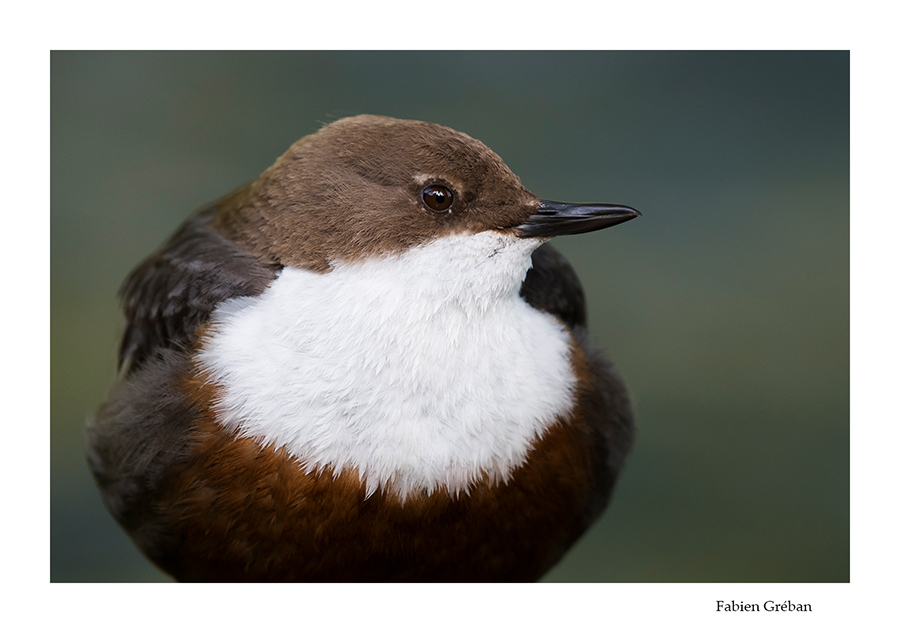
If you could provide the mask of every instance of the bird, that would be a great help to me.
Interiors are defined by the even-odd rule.
[[[532,194],[493,150],[467,134],[433,123],[362,114],[337,120],[300,139],[256,179],[191,215],[162,247],[131,271],[120,290],[125,318],[115,384],[86,427],[86,458],[107,509],[146,557],[178,582],[531,582],[546,574],[604,511],[634,440],[634,418],[626,385],[603,351],[588,338],[584,291],[573,268],[548,239],[611,227],[642,215],[630,206],[602,203],[560,203]]]

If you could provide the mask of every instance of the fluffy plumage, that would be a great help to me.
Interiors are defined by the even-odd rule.
[[[571,336],[558,320],[529,306],[518,294],[539,240],[525,240],[494,232],[440,238],[397,255],[348,264],[337,262],[326,276],[288,266],[261,296],[231,299],[216,309],[197,359],[208,379],[222,387],[217,418],[227,428],[276,448],[284,447],[309,470],[329,466],[338,474],[348,466],[359,472],[369,494],[382,487],[404,498],[416,492],[443,489],[457,496],[487,472],[493,481],[506,481],[515,467],[521,464],[534,441],[558,418],[573,408],[575,379],[570,357]]]
[[[191,217],[162,248],[130,274],[122,290],[127,323],[120,350],[120,380],[88,426],[88,459],[108,509],[149,558],[179,580],[251,581],[406,580],[534,580],[551,567],[606,506],[632,439],[632,416],[623,383],[605,358],[587,343],[583,290],[565,258],[543,242],[548,216],[567,233],[602,228],[635,216],[625,207],[579,205],[570,216],[560,203],[546,203],[528,192],[491,149],[465,135],[434,124],[365,116],[341,120],[300,141],[256,180]],[[429,209],[421,193],[426,186],[447,187],[454,202],[446,210]]]

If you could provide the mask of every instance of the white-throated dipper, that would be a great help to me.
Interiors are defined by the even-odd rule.
[[[552,567],[606,506],[633,437],[632,413],[623,383],[604,356],[588,345],[583,291],[572,268],[546,239],[610,227],[640,215],[630,207],[608,204],[568,204],[541,200],[527,190],[491,148],[464,134],[436,124],[364,115],[337,121],[300,140],[256,180],[191,216],[162,248],[132,271],[122,289],[127,323],[119,353],[119,382],[88,426],[88,459],[109,511],[154,564],[181,581],[534,581]]]

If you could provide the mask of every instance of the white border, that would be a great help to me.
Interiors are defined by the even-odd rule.
[[[538,3],[530,6],[463,1],[439,10],[417,3],[370,3],[347,9],[333,4],[259,3],[230,8],[220,3],[163,2],[129,5],[119,2],[19,3],[7,11],[8,37],[2,59],[5,88],[4,118],[11,142],[4,153],[6,231],[25,237],[5,243],[6,296],[12,299],[3,321],[11,349],[5,365],[17,368],[6,378],[14,411],[6,428],[4,540],[9,559],[4,571],[8,619],[36,628],[49,624],[102,629],[123,625],[130,631],[267,628],[277,626],[342,630],[389,626],[393,630],[628,630],[657,625],[666,629],[712,630],[889,630],[896,621],[897,522],[895,518],[896,489],[897,405],[891,388],[896,384],[897,324],[897,144],[895,24],[883,3],[861,2],[839,5],[781,0],[727,5],[718,2]],[[852,335],[852,575],[850,584],[797,585],[594,585],[458,587],[271,587],[194,587],[130,585],[49,585],[49,409],[47,405],[49,378],[49,50],[74,48],[234,48],[460,48],[795,49],[851,49],[852,97],[851,329]],[[720,596],[749,601],[776,598],[812,602],[813,614],[716,614],[713,607]]]

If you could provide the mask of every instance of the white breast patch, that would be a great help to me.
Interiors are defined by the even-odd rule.
[[[491,231],[443,238],[397,255],[350,264],[337,261],[325,275],[288,266],[261,296],[230,299],[213,312],[213,330],[198,354],[200,364],[220,388],[221,400],[215,404],[221,424],[265,445],[285,448],[310,472],[324,467],[357,469],[370,494],[382,486],[402,496],[442,489],[458,495],[484,473],[503,481],[523,460],[536,439],[560,416],[572,408],[575,378],[570,361],[570,334],[557,320],[530,307],[518,294],[538,240],[526,240]]]

